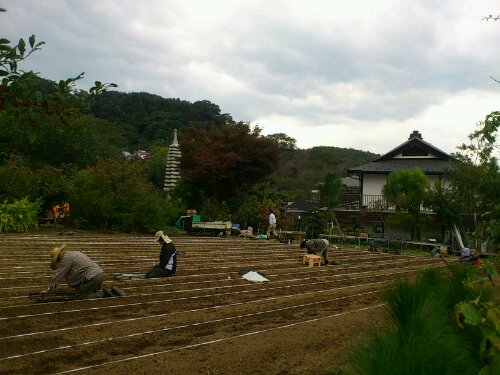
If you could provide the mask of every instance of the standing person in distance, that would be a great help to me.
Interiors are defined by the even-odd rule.
[[[161,244],[161,249],[159,259],[159,263],[154,266],[147,274],[146,272],[145,278],[154,278],[171,277],[175,275],[177,263],[176,256],[177,258],[176,249],[171,239],[162,231],[158,231],[155,235],[155,240]]]
[[[267,238],[269,239],[272,233],[273,237],[278,237],[276,230],[276,218],[274,213],[272,209],[271,208],[270,212],[268,220],[269,220],[269,225],[267,231]]]

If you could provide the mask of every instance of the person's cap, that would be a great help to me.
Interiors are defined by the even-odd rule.
[[[155,235],[155,241],[157,241],[161,238],[163,239],[165,243],[169,243],[173,241],[162,231],[157,231]]]
[[[58,266],[60,262],[57,262],[57,260],[61,252],[64,251],[64,250],[66,246],[64,243],[63,245],[59,247],[55,247],[50,251],[51,261],[51,268],[55,270]]]

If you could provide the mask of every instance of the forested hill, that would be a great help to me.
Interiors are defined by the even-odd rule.
[[[281,164],[275,173],[276,179],[274,187],[277,191],[286,191],[294,198],[307,197],[311,190],[317,188],[317,184],[323,182],[325,175],[329,172],[334,173],[339,177],[345,177],[347,168],[357,166],[376,159],[380,155],[350,148],[342,148],[321,146],[303,150],[283,151]]]
[[[206,129],[214,128],[221,124],[234,121],[231,115],[222,113],[218,105],[206,100],[192,103],[188,101],[175,98],[166,99],[159,96],[147,93],[125,93],[114,91],[110,91],[99,96],[92,106],[91,111],[94,116],[117,124],[127,142],[129,150],[144,149],[148,150],[154,146],[167,146],[171,143],[173,130],[178,129],[181,140],[183,129],[189,124],[195,124]],[[332,172],[341,177],[346,176],[346,168],[356,166],[375,159],[378,155],[373,153],[347,148],[339,148],[332,144],[331,147],[322,146],[309,149],[288,149],[282,151],[281,162],[276,168],[273,189],[302,197],[322,181],[326,173]]]
[[[210,129],[224,123],[233,121],[229,114],[222,114],[218,106],[206,100],[193,103],[176,98],[165,99],[159,96],[147,93],[125,93],[110,91],[100,95],[93,104],[91,111],[94,116],[103,119],[119,124],[131,149],[148,149],[153,145],[167,145],[171,143],[173,130],[177,129],[181,132],[189,124],[195,124],[206,129]]]

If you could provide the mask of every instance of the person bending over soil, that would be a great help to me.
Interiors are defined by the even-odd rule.
[[[101,290],[102,284],[106,278],[105,272],[85,254],[79,251],[67,251],[64,243],[62,246],[53,248],[50,253],[51,259],[51,269],[56,270],[50,282],[48,289],[41,291],[46,293],[50,292],[58,288],[62,280],[65,279],[66,283],[72,288],[77,290],[73,298],[78,299],[98,298],[102,297],[121,296],[126,295],[123,291],[117,287],[110,289]]]
[[[300,248],[302,249],[306,248],[308,254],[314,254],[322,257],[325,265],[328,265],[328,257],[329,241],[325,239],[313,239],[309,240],[303,240],[300,244]]]

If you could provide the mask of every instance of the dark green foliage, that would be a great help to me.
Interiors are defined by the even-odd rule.
[[[383,189],[383,194],[391,203],[395,204],[397,209],[412,213],[420,211],[420,207],[426,195],[426,190],[428,186],[427,176],[418,168],[413,169],[415,170],[404,170],[392,172],[388,175],[388,180]]]
[[[309,197],[310,191],[316,189],[317,185],[323,181],[327,173],[332,173],[340,177],[346,176],[346,169],[352,167],[366,163],[374,159],[379,155],[373,153],[356,150],[349,148],[330,147],[322,146],[309,149],[297,149],[293,151],[283,151],[281,154],[281,162],[274,175],[276,182],[270,187],[274,191],[278,191],[289,196],[292,200]]]
[[[427,298],[426,294],[428,291],[424,287],[416,288],[407,281],[398,281],[392,288],[387,290],[385,294],[385,298],[388,305],[388,311],[393,321],[399,326],[404,326],[410,324],[414,315],[421,314],[425,306]]]
[[[305,216],[302,222],[303,230],[305,229],[306,234],[306,238],[310,239],[319,238],[320,233],[323,233],[326,226],[326,221],[321,213],[318,208],[312,208]]]
[[[166,99],[159,96],[143,92],[137,93],[106,92],[96,98],[91,109],[93,116],[121,124],[129,147],[133,149],[141,148],[148,149],[154,142],[158,145],[169,146],[172,139],[173,130],[178,128],[180,135],[189,123],[206,130],[210,130],[228,122],[233,122],[231,116],[222,113],[217,105],[205,100],[192,103],[187,101],[173,98]]]
[[[164,186],[165,171],[168,152],[168,147],[161,147],[157,146],[150,149],[151,158],[146,161],[148,178],[154,185],[158,189],[162,190]]]
[[[233,222],[240,224],[240,229],[246,229],[250,226],[254,229],[256,233],[260,225],[259,219],[260,215],[260,201],[254,196],[243,193],[237,196],[228,202],[229,205],[234,213],[232,217]],[[262,229],[264,224],[262,223]]]
[[[397,211],[401,213],[407,213],[411,214],[411,239],[420,240],[420,231],[422,223],[420,221],[421,217],[420,212],[421,206],[425,200],[428,187],[428,181],[426,175],[418,168],[411,170],[404,170],[392,172],[388,175],[387,183],[383,188],[383,194],[385,198],[395,206]]]
[[[470,143],[458,146],[459,152],[453,154],[453,167],[448,171],[446,178],[449,183],[449,189],[455,200],[454,208],[460,210],[458,214],[467,213],[473,214],[479,219],[474,235],[482,244],[490,241],[498,247],[500,243],[500,237],[498,229],[500,221],[500,168],[494,154],[498,147],[497,137],[500,126],[500,112],[496,111],[487,115],[484,121],[478,123],[476,130],[469,135]]]
[[[461,342],[458,336],[451,327],[445,325],[445,318],[431,314],[427,316],[420,315],[412,316],[403,330],[396,330],[389,333],[377,335],[368,346],[355,353],[356,366],[355,374],[370,375],[374,374],[381,375],[467,375],[477,373],[477,368],[474,364],[472,358],[467,349]]]
[[[67,199],[67,194],[71,185],[69,176],[72,170],[65,170],[58,168],[48,167],[36,169],[28,167],[22,159],[10,159],[4,165],[0,165],[0,200],[5,200],[20,199],[27,196],[30,201],[42,201],[42,208],[46,209]]]
[[[198,213],[201,214],[203,221],[231,221],[231,215],[228,207],[225,202],[219,203],[209,200],[205,200],[200,208]]]
[[[437,181],[428,191],[425,199],[424,200],[424,206],[433,210],[439,218],[445,221],[450,227],[454,224],[460,226],[461,220],[461,213],[465,212],[461,206],[460,198],[450,189],[445,187],[440,181]]]
[[[482,206],[479,212],[481,212],[481,220],[476,230],[475,236],[483,240],[487,238],[491,239],[495,244],[500,244],[500,221],[500,167],[496,158],[492,158],[484,167],[484,173],[481,180],[477,187],[479,192]]]
[[[345,234],[352,235],[358,235],[358,234],[363,228],[363,226],[360,219],[358,215],[350,215],[343,225],[343,229]]]
[[[339,195],[342,187],[341,180],[333,173],[328,172],[325,176],[323,183],[318,186],[322,203],[326,205],[329,208],[333,208],[338,205],[339,201]]]
[[[58,167],[64,164],[72,164],[80,168],[85,168],[94,164],[98,158],[117,156],[126,143],[116,125],[88,116],[75,117],[71,119],[71,126],[62,125],[60,119],[51,117],[43,120],[36,116],[33,118],[41,120],[37,126],[37,137],[32,142],[28,141],[32,130],[31,126],[12,126],[11,122],[7,116],[0,116],[0,162],[12,154],[22,155],[28,164],[34,167],[41,167],[47,165]]]
[[[112,159],[98,161],[95,167],[79,171],[75,177],[69,200],[72,206],[72,217],[78,225],[84,228],[94,228],[102,230],[142,231],[151,232],[168,225],[173,225],[180,215],[181,211],[176,201],[168,200],[162,197],[159,192],[155,191],[146,178],[141,161],[122,162]]]
[[[199,187],[189,183],[185,181],[181,178],[174,189],[171,193],[171,196],[183,202],[185,207],[188,209],[195,209],[201,207],[203,203],[203,195]]]

